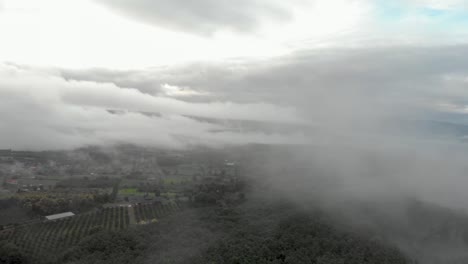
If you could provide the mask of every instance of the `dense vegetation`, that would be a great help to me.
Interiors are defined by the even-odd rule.
[[[221,207],[205,207],[188,210],[172,217],[163,219],[156,225],[143,226],[143,236],[147,248],[141,263],[193,263],[197,264],[214,263],[298,263],[327,264],[348,263],[355,264],[376,263],[391,264],[410,263],[399,251],[381,241],[373,240],[367,237],[341,230],[340,225],[336,224],[321,213],[304,211],[289,205],[268,204],[251,202],[240,205]]]
[[[49,215],[69,211],[79,212],[88,210],[103,203],[111,202],[111,195],[105,192],[101,193],[93,192],[56,192],[49,192],[45,193],[41,192],[31,192],[19,193],[14,196],[14,202],[18,203],[19,206],[37,215]]]
[[[267,233],[256,230],[236,230],[226,239],[221,240],[219,244],[209,249],[200,263],[289,263],[298,264],[302,263],[333,264],[342,264],[389,263],[407,263],[405,259],[397,250],[385,247],[376,242],[348,233],[342,232],[325,223],[306,215],[298,214],[281,221],[277,227]]]
[[[0,263],[5,264],[27,264],[29,263],[28,259],[20,249],[15,245],[4,241],[0,241]]]
[[[92,179],[87,178],[89,177],[77,178],[70,178],[63,180],[59,181],[56,186],[58,188],[111,188],[120,180],[116,179],[107,177],[103,176],[104,177],[99,177]]]
[[[96,234],[84,240],[76,246],[65,252],[61,258],[56,262],[61,263],[109,263],[117,264],[120,263],[139,263],[138,259],[141,259],[145,245],[143,240],[136,232],[128,231],[118,232],[104,231]]]

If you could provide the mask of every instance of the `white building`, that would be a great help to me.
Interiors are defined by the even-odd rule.
[[[71,212],[65,212],[63,213],[57,214],[46,216],[46,219],[50,221],[58,220],[63,219],[65,218],[74,216],[75,214]]]

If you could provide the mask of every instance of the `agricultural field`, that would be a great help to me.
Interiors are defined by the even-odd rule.
[[[155,222],[159,219],[169,214],[180,210],[182,206],[176,203],[167,205],[157,204],[140,204],[138,205],[106,208],[56,221],[41,222],[0,231],[0,240],[11,242],[20,248],[37,263],[42,263],[53,262],[55,257],[77,244],[86,237],[100,230],[118,231],[126,229],[137,224],[145,224]]]
[[[116,207],[114,208],[107,208],[97,212],[85,214],[53,222],[39,223],[18,228],[12,231],[7,230],[0,234],[0,240],[3,239],[13,243],[25,251],[29,255],[38,260],[46,258],[48,256],[52,256],[78,243],[83,238],[99,229],[114,230],[126,229],[129,225],[128,209],[123,207]]]
[[[167,185],[178,184],[182,184],[191,183],[193,178],[184,176],[182,177],[166,177],[162,179],[163,183]]]
[[[120,195],[144,195],[145,193],[146,192],[141,192],[136,188],[122,188],[124,189],[120,189],[118,193]]]
[[[161,197],[164,197],[168,199],[172,199],[171,200],[176,198],[178,194],[179,193],[173,192],[163,192],[165,193],[161,193]]]
[[[171,203],[167,204],[143,204],[137,205],[133,207],[135,216],[136,224],[144,224],[152,222],[157,222],[158,219],[175,211],[179,211],[183,205],[178,203]]]

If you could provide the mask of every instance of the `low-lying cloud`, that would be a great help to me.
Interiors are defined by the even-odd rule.
[[[98,83],[90,81],[67,81],[52,71],[18,67],[10,65],[3,65],[0,71],[0,105],[2,116],[0,124],[0,146],[7,148],[48,149],[70,148],[91,144],[104,144],[127,143],[173,148],[180,148],[190,144],[201,144],[213,146],[225,144],[257,142],[268,143],[284,143],[290,140],[290,135],[265,134],[261,132],[241,133],[229,130],[221,124],[201,122],[187,115],[224,120],[235,119],[295,123],[300,121],[293,108],[280,107],[266,103],[243,104],[227,102],[193,103],[178,100],[174,98],[155,96],[142,93],[136,89],[119,87],[111,83]]]
[[[235,62],[196,64],[165,68],[154,68],[130,71],[116,71],[109,69],[72,70],[68,69],[40,69],[8,64],[1,67],[1,113],[15,113],[2,116],[2,147],[20,146],[24,147],[49,148],[52,141],[57,148],[87,144],[119,142],[138,143],[147,142],[156,145],[181,147],[189,142],[211,145],[223,143],[243,144],[248,143],[285,143],[334,144],[376,146],[398,144],[427,144],[436,140],[464,141],[465,107],[468,103],[468,95],[465,90],[468,50],[466,46],[419,47],[393,47],[368,49],[343,49],[299,52],[292,55],[259,62]],[[289,129],[274,129],[266,123],[278,124]]]

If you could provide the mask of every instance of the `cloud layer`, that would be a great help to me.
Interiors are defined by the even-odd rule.
[[[216,145],[254,142],[275,143],[283,143],[290,139],[287,135],[264,134],[260,132],[244,133],[234,132],[219,124],[196,121],[187,115],[224,120],[233,119],[294,123],[300,121],[292,108],[280,107],[265,103],[242,104],[227,102],[193,103],[178,100],[174,98],[145,94],[135,89],[119,87],[111,83],[98,83],[90,81],[67,81],[50,70],[30,69],[5,64],[0,71],[0,111],[2,115],[0,126],[0,143],[1,147],[43,149],[70,148],[88,144],[100,144],[131,143],[164,147],[177,148],[192,144]]]
[[[420,138],[422,134],[428,136],[438,129],[429,128],[425,121],[454,123],[451,127],[463,126],[468,96],[465,90],[468,49],[465,45],[427,48],[402,47],[349,50],[329,50],[325,52],[299,52],[290,56],[258,62],[190,64],[186,66],[129,71],[117,71],[106,69],[74,70],[33,68],[11,64],[3,65],[0,72],[0,103],[3,113],[0,146],[5,147],[40,148],[65,148],[88,144],[104,144],[122,142],[180,147],[190,143],[213,145],[231,143],[235,144],[254,143],[292,143],[363,142],[372,140],[389,142],[389,136],[400,142],[409,141],[409,137]],[[463,138],[462,129],[456,133],[440,135]]]

